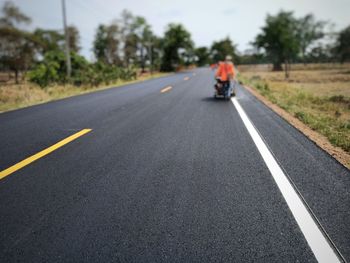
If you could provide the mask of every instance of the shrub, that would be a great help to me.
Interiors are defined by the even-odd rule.
[[[299,111],[295,113],[295,117],[298,118],[298,119],[306,124],[310,123],[309,122],[309,118],[308,116],[305,112],[301,111]]]
[[[54,82],[58,81],[59,80],[59,76],[58,71],[59,67],[58,63],[52,62],[51,62],[47,64],[42,63],[37,65],[34,70],[32,70],[29,74],[29,80],[34,83],[38,84],[39,86],[43,88],[49,85]]]
[[[346,98],[342,95],[334,95],[336,96],[331,96],[329,99],[329,101],[334,102],[345,102],[346,100]]]
[[[74,85],[79,86],[83,85],[98,86],[103,83],[107,85],[114,82],[118,81],[119,79],[124,80],[129,80],[136,79],[137,76],[135,68],[122,68],[111,65],[108,65],[100,61],[92,64],[88,62],[85,58],[73,52],[71,54],[71,62],[72,66],[71,79],[67,80],[66,75],[66,67],[65,54],[61,51],[51,51],[46,53],[42,62],[36,65],[36,67],[29,73],[29,80],[37,84],[41,87],[45,87],[53,83],[65,83],[69,81]]]
[[[54,50],[55,51],[50,51],[46,53],[44,57],[42,62],[36,65],[33,70],[29,74],[29,80],[37,84],[41,87],[45,87],[53,83],[64,83],[67,81],[66,77],[66,73],[67,69],[66,66],[65,55],[62,51]],[[86,60],[82,57],[79,56],[72,52],[72,61],[71,59],[73,71],[72,72],[72,78],[75,82],[79,75],[79,71],[82,71],[83,66],[87,65]]]

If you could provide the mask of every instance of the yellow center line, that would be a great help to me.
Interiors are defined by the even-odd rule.
[[[10,167],[0,172],[0,180],[13,173],[22,168],[35,161],[52,152],[74,140],[87,133],[91,131],[91,129],[84,129],[66,138],[47,148],[29,157]]]
[[[166,87],[159,92],[164,93],[169,91],[173,88],[170,86],[168,86]]]
[[[185,77],[184,80],[186,81],[190,79],[189,77]]]

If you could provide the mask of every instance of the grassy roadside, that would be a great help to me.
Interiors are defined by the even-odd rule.
[[[350,155],[350,64],[339,65],[320,65],[320,68],[315,65],[310,65],[303,68],[303,65],[299,65],[295,70],[291,72],[291,76],[289,80],[285,80],[282,72],[271,72],[261,67],[244,67],[240,69],[240,81],[253,88],[260,94],[301,121],[313,130],[325,136],[332,145],[339,147]]]
[[[108,85],[103,85],[96,87],[86,86],[60,85],[55,85],[45,88],[41,88],[37,85],[30,83],[26,83],[17,85],[13,84],[4,85],[0,85],[0,112],[3,112],[30,106],[69,97],[92,92],[111,88],[139,82],[168,75],[170,73],[156,73],[152,75],[148,74],[142,75],[136,80],[128,81],[119,81],[115,83]]]

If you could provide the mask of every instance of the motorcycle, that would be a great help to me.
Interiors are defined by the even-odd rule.
[[[232,97],[235,96],[235,92],[233,87],[230,94],[228,94],[231,83],[230,81],[221,81],[221,79],[220,78],[216,78],[216,83],[214,86],[215,89],[214,96],[215,99],[220,98],[220,97],[226,99],[224,100],[228,100]]]

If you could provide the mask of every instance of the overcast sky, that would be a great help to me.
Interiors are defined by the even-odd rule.
[[[127,9],[136,15],[144,16],[151,25],[156,35],[162,35],[167,24],[171,22],[182,23],[191,33],[196,46],[210,46],[213,41],[229,36],[238,47],[240,52],[250,48],[249,44],[259,32],[267,14],[276,14],[279,10],[294,11],[296,16],[302,16],[308,13],[313,13],[317,19],[333,21],[336,31],[350,25],[350,0],[227,0],[129,0],[125,1],[111,0],[66,0],[68,20],[68,24],[72,24],[78,27],[81,37],[82,54],[88,58],[92,58],[91,47],[97,25],[101,23],[109,23],[118,16],[123,9]],[[12,0],[21,10],[32,18],[32,28],[39,27],[43,28],[58,29],[62,28],[61,0]],[[1,4],[6,0],[0,0]]]

